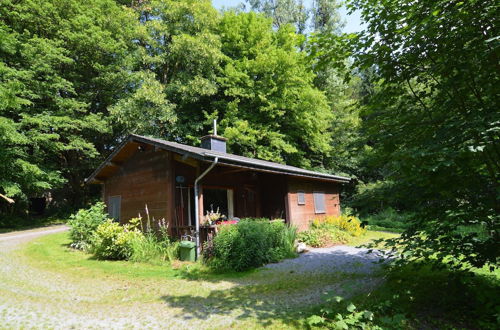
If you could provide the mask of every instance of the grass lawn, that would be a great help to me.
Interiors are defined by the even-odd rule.
[[[123,276],[130,278],[157,278],[166,279],[181,278],[215,280],[219,280],[257,276],[257,270],[242,273],[214,274],[199,263],[183,263],[179,262],[172,267],[164,265],[154,265],[146,263],[135,263],[127,261],[109,261],[97,260],[87,253],[69,248],[70,241],[68,233],[59,233],[42,237],[28,244],[24,251],[25,255],[29,257],[32,264],[42,268],[65,273],[70,274],[93,276],[103,275],[108,276],[112,275]],[[353,238],[349,245],[353,246],[357,246],[368,243],[375,239],[396,237],[397,234],[375,231],[368,231],[365,235]]]
[[[47,322],[38,320],[37,326],[53,328],[50,316],[59,317],[60,311],[71,312],[69,320],[78,326],[102,326],[102,323],[88,323],[105,315],[116,317],[116,327],[157,327],[165,319],[170,327],[241,328],[303,328],[308,315],[321,314],[321,307],[335,312],[345,313],[347,301],[352,302],[361,310],[366,309],[374,312],[376,323],[386,328],[495,328],[497,324],[494,315],[500,311],[496,299],[499,295],[499,272],[491,273],[485,270],[477,270],[475,276],[464,278],[453,272],[427,268],[415,269],[411,267],[382,273],[382,278],[364,274],[340,272],[312,273],[305,276],[297,273],[263,269],[235,274],[214,274],[198,263],[181,263],[162,266],[121,261],[97,261],[88,254],[68,248],[69,240],[67,233],[58,233],[39,238],[10,253],[21,267],[6,269],[16,263],[2,264],[2,253],[8,253],[0,251],[0,295],[10,302],[18,303],[22,310],[44,310],[43,317],[49,318]],[[349,244],[355,246],[368,243],[374,239],[394,237],[398,234],[368,231],[364,236],[355,239]],[[335,305],[323,302],[326,296],[347,296],[345,304]],[[20,309],[3,311],[0,300],[0,319],[16,318]],[[29,322],[23,325],[28,328],[34,325]]]
[[[380,231],[374,231],[368,230],[364,235],[357,237],[353,237],[349,242],[347,245],[352,246],[359,246],[370,243],[375,240],[382,239],[388,239],[397,237],[400,234],[390,232]],[[383,244],[380,244],[376,247],[380,248],[383,248]]]
[[[96,261],[91,255],[69,248],[69,233],[57,233],[38,238],[11,253],[19,266],[16,271],[9,271],[0,263],[0,296],[4,296],[10,301],[16,301],[27,310],[48,310],[43,316],[58,315],[60,309],[72,313],[70,319],[82,314],[82,323],[70,323],[89,326],[86,320],[101,317],[107,313],[122,320],[130,319],[134,315],[132,327],[154,324],[160,320],[168,320],[171,327],[183,327],[258,328],[265,326],[272,328],[300,328],[304,326],[303,321],[313,307],[322,303],[322,296],[325,289],[347,296],[356,295],[375,286],[372,275],[332,271],[310,273],[306,276],[288,271],[261,269],[242,273],[214,274],[198,263],[180,263],[172,267],[122,261]],[[53,324],[49,322],[41,324],[50,328]],[[18,313],[17,308],[12,314]]]

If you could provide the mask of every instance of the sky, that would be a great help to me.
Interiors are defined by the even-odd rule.
[[[343,32],[349,33],[354,32],[358,32],[362,29],[359,12],[356,12],[351,15],[347,15],[345,8],[342,8],[341,11],[342,18],[346,21],[346,25],[344,28]],[[236,6],[245,0],[211,0],[215,8],[220,9],[224,7],[228,8]],[[310,7],[312,0],[305,0],[304,3]]]

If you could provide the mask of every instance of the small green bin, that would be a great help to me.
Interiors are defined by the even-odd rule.
[[[196,243],[191,241],[181,241],[179,245],[180,253],[180,260],[183,261],[192,261],[192,262],[196,261]]]

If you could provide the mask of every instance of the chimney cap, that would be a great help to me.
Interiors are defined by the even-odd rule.
[[[211,138],[216,139],[222,141],[227,141],[228,139],[222,136],[210,134],[208,135],[204,135],[206,136],[201,137],[201,140],[205,140]]]
[[[211,135],[206,135],[201,138],[201,147],[205,149],[226,153],[226,143],[227,139],[221,136]]]

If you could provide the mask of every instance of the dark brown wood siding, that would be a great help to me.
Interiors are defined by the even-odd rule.
[[[107,179],[104,184],[104,200],[107,205],[110,196],[121,196],[121,216],[120,221],[123,223],[141,214],[145,219],[145,205],[147,204],[149,211],[150,217],[159,220],[163,218],[170,222],[172,215],[171,213],[172,193],[171,153],[160,150],[156,150],[152,147],[148,147],[145,151],[136,150],[131,157],[122,164],[113,176]]]
[[[333,215],[340,215],[339,184],[309,180],[290,178],[288,181],[288,196],[287,200],[288,206],[288,219],[291,224],[297,226],[300,231],[308,229],[310,223],[313,219]],[[314,192],[320,192],[324,193],[325,201],[325,213],[315,213],[314,196]],[[301,205],[298,202],[298,192],[304,192],[305,200],[305,204]]]

